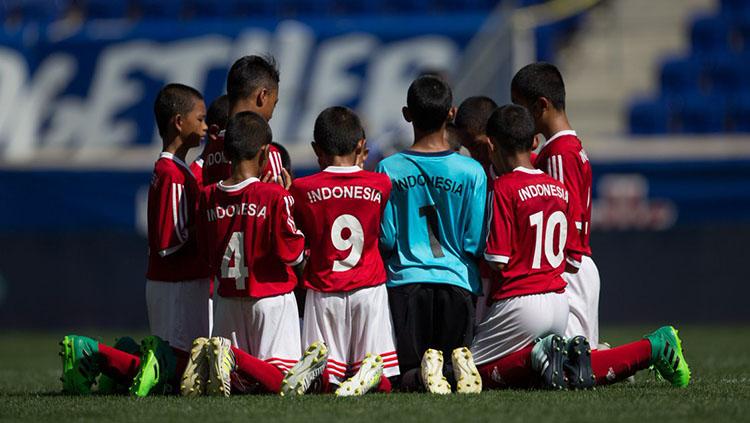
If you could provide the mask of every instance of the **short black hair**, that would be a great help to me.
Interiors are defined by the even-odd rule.
[[[428,75],[422,76],[413,81],[408,90],[407,97],[407,105],[414,126],[419,129],[425,131],[434,131],[440,128],[446,121],[453,102],[451,87],[442,79],[435,76]]]
[[[530,103],[541,97],[547,98],[557,110],[565,110],[565,88],[562,76],[557,67],[549,63],[543,62],[537,62],[525,66],[516,73],[512,80],[511,87],[511,91],[522,97],[526,102]]]
[[[365,138],[365,133],[360,120],[356,113],[347,107],[337,106],[326,108],[321,112],[316,119],[314,127],[314,140],[317,146],[325,153],[332,156],[340,156],[350,154],[356,149],[358,141]]]
[[[475,96],[468,98],[462,102],[458,109],[454,123],[457,128],[461,130],[466,131],[473,135],[479,135],[486,134],[487,121],[494,110],[498,107],[494,100],[486,96]]]
[[[499,107],[495,110],[490,117],[487,124],[487,134],[502,151],[513,153],[529,151],[532,149],[535,133],[534,122],[529,112],[525,107],[512,104]]]
[[[170,120],[177,115],[188,115],[195,105],[196,100],[203,100],[203,97],[199,91],[184,84],[171,83],[164,86],[158,93],[154,105],[154,113],[157,126],[160,136],[165,137]]]
[[[206,123],[208,126],[215,125],[221,130],[225,129],[226,127],[229,116],[229,103],[228,96],[224,94],[214,100],[209,107],[207,111]]]
[[[234,62],[228,74],[227,81],[227,93],[232,104],[253,94],[258,88],[265,88],[269,90],[273,90],[278,89],[279,79],[279,71],[275,59],[271,56],[264,56],[250,55],[241,58]]]
[[[233,162],[237,161],[253,159],[264,145],[272,143],[272,135],[271,128],[263,117],[254,112],[246,111],[237,114],[229,118],[225,134],[224,150],[229,160]]]

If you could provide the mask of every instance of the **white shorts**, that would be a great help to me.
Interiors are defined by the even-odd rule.
[[[306,299],[303,328],[303,344],[306,345],[322,339],[330,349],[327,368],[330,383],[339,384],[357,371],[367,353],[380,355],[384,361],[384,376],[389,377],[399,375],[399,368],[395,345],[395,334],[390,312],[386,287],[382,284],[374,287],[364,288],[355,291],[339,293],[327,293],[308,290]]]
[[[536,339],[551,334],[563,335],[566,327],[569,312],[567,296],[563,293],[554,293],[548,293],[508,298],[492,304],[484,320],[478,327],[470,349],[476,364],[481,365],[494,361],[529,345]]]
[[[223,297],[218,295],[214,296],[214,319],[213,336],[219,336],[238,341],[236,346],[257,358],[265,361],[277,367],[283,372],[288,371],[301,357],[302,350],[300,340],[299,314],[294,293],[290,292],[286,294],[262,298],[255,298]]]
[[[592,259],[583,255],[579,271],[574,274],[564,273],[563,277],[567,283],[566,291],[570,307],[570,312],[565,337],[584,335],[595,349],[599,342],[598,309],[600,289],[600,281],[598,269]]]
[[[151,334],[158,336],[169,343],[173,347],[185,351],[190,351],[194,338],[209,336],[209,279],[201,279],[191,281],[175,282],[166,282],[147,280],[146,285],[146,300],[148,317]]]

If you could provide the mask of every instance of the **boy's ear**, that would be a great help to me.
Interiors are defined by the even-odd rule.
[[[319,157],[320,157],[322,153],[318,145],[313,141],[311,144],[312,147],[316,156]]]
[[[537,112],[540,117],[544,112],[550,111],[554,108],[551,102],[548,98],[544,97],[539,97],[537,100],[536,104],[539,110]]]
[[[449,110],[447,117],[447,122],[453,122],[457,112],[457,108],[455,107],[451,107]]]
[[[402,109],[402,114],[405,120],[409,123],[413,122],[412,121],[412,120],[408,107],[404,106]]]
[[[490,153],[494,152],[495,148],[495,147],[491,139],[486,135],[480,135],[479,137],[478,135],[478,140],[484,145],[485,145]]]
[[[176,114],[172,119],[172,124],[179,134],[180,133],[182,132],[182,128],[184,124],[184,119],[182,115],[180,114]]]
[[[268,90],[265,88],[260,88],[257,92],[255,102],[256,100],[256,105],[259,109],[263,107],[268,100]]]
[[[262,146],[261,146],[260,150],[258,154],[258,159],[259,169],[264,169],[265,165],[268,160],[268,156],[270,145],[271,144],[266,144]],[[261,175],[261,177],[265,176],[266,175]]]

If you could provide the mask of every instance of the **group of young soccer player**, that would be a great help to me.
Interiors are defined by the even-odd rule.
[[[365,132],[358,116],[345,106],[323,109],[315,122],[312,147],[321,172],[293,180],[288,153],[273,141],[269,123],[278,98],[279,73],[272,58],[247,55],[233,64],[227,79],[227,93],[207,108],[199,91],[181,84],[166,84],[156,97],[154,113],[164,148],[155,165],[148,198],[148,259],[146,298],[151,335],[139,343],[125,336],[110,346],[84,336],[68,335],[61,342],[63,392],[89,394],[96,383],[101,393],[220,395],[261,392],[295,396],[313,392],[348,396],[376,392],[424,390],[439,394],[480,392],[484,388],[584,389],[616,382],[650,366],[674,386],[688,386],[690,374],[676,329],[667,325],[635,342],[614,348],[598,343],[599,276],[589,248],[591,205],[591,168],[586,153],[566,117],[564,79],[553,65],[538,62],[524,67],[512,78],[512,103],[499,107],[488,97],[470,97],[456,110],[449,85],[439,76],[422,75],[410,85],[402,115],[413,126],[414,142],[410,148],[380,161],[375,172],[364,170],[368,154]],[[206,138],[207,143],[200,157],[188,166],[185,154]],[[544,135],[545,143],[536,155],[537,134]],[[465,147],[472,157],[456,153],[456,144]]]

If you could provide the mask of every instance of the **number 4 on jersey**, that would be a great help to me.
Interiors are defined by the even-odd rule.
[[[248,276],[248,270],[244,255],[244,234],[241,232],[234,232],[231,237],[228,245],[224,253],[221,265],[221,277],[225,279],[235,279],[235,288],[238,290],[244,290],[246,287],[246,279]],[[230,262],[234,263],[230,266]]]

